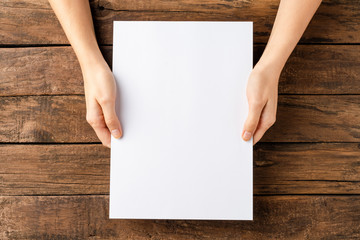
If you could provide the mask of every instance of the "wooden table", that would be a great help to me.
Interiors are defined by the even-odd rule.
[[[277,122],[254,148],[254,221],[188,221],[108,220],[109,180],[109,150],[102,146],[93,131],[85,120],[85,106],[81,72],[74,54],[55,16],[46,0],[1,0],[0,5],[0,169],[0,239],[278,239],[360,239],[360,32],[360,1],[325,0],[287,63],[280,80]],[[255,63],[259,57],[269,36],[279,2],[275,0],[240,1],[208,0],[123,0],[119,1],[100,0],[91,2],[98,38],[107,61],[111,64],[112,40],[112,20],[147,20],[254,21]]]

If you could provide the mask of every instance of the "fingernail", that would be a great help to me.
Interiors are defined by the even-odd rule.
[[[249,141],[251,138],[251,133],[247,131],[245,131],[243,135],[243,139],[246,141]]]
[[[121,136],[120,131],[117,129],[115,129],[111,131],[112,135],[116,138],[120,138]]]

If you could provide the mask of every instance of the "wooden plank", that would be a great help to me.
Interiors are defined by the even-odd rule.
[[[3,96],[29,95],[54,94],[84,94],[83,81],[80,66],[73,51],[70,47],[62,47],[58,48],[4,48],[0,50],[0,95]]]
[[[0,195],[62,195],[91,194],[109,194],[110,174],[110,150],[99,144],[49,145],[38,145],[6,144],[0,146]],[[360,146],[358,143],[306,144],[262,144],[255,145],[254,152],[254,194],[268,194],[272,195],[283,194],[360,194],[360,159],[359,150]]]
[[[65,96],[28,96],[26,97],[4,97],[0,98],[0,141],[3,142],[95,142],[99,141],[89,124],[86,121],[86,117],[85,100],[83,96],[73,96],[69,97]]]
[[[40,95],[79,94],[84,94],[82,77],[80,67],[73,51],[70,47],[41,47],[39,48],[4,48],[0,49],[0,96]],[[360,67],[360,46],[342,45],[343,46],[311,45],[298,45],[286,65],[280,78],[279,89],[279,94],[360,94]],[[102,48],[103,55],[110,65],[112,61],[112,46]],[[256,63],[261,56],[264,46],[256,45],[254,48],[254,63]]]
[[[357,143],[333,143],[287,144],[261,143],[254,146],[254,193],[257,194],[360,194],[360,184],[360,157],[359,153],[360,145]]]
[[[0,145],[0,195],[63,195],[86,194],[109,194],[110,154],[110,149],[106,148],[99,144],[79,145],[62,145],[14,145]]]
[[[183,239],[287,239],[360,239],[360,196],[258,196],[254,198],[254,221],[205,221],[195,220],[191,221],[179,220],[109,220],[108,209],[108,196],[64,196],[50,197],[46,196],[8,197],[0,196],[0,218],[1,222],[0,229],[2,239],[135,239],[140,240],[145,239],[172,240]]]
[[[279,89],[280,94],[360,94],[360,46],[332,45],[298,45],[290,57],[284,68],[280,78]],[[258,54],[256,48],[253,54]]]
[[[38,95],[45,95],[84,94],[83,81],[80,66],[74,52],[71,47],[52,47],[18,48],[4,48],[0,49],[0,96]],[[103,47],[102,52],[109,64],[111,64],[112,52],[112,47]]]
[[[0,36],[0,44],[12,45],[23,44],[67,44],[68,42],[64,33],[58,21],[47,0],[30,1],[30,0],[5,0],[0,2],[0,23],[1,27]]]
[[[99,42],[103,44],[112,44],[112,21],[117,20],[152,20],[189,21],[254,21],[254,42],[265,43],[268,38],[276,13],[279,1],[275,0],[247,1],[204,0],[196,1],[183,0],[179,1],[172,0],[168,1],[155,0],[147,1],[134,1],[130,0],[122,1],[96,0],[91,3],[93,11]],[[0,2],[0,23],[2,27],[0,34],[0,44],[67,44],[68,42],[55,16],[46,0],[33,1],[27,0],[8,0]],[[325,0],[302,38],[302,42],[313,43],[360,43],[359,13],[360,7],[359,1],[333,0]]]
[[[0,142],[99,142],[91,127],[86,122],[86,116],[85,101],[83,96],[27,96],[23,97],[0,97]],[[360,95],[280,95],[279,98],[277,121],[273,127],[265,134],[262,140],[264,142],[359,142],[360,136],[360,130],[358,127],[360,120]]]
[[[359,142],[360,136],[360,128],[358,127],[360,120],[360,95],[334,95],[330,96],[326,95],[281,95],[279,99],[277,117],[277,122],[265,134],[261,141],[266,142]]]

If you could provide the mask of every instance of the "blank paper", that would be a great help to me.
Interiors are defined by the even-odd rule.
[[[123,128],[123,137],[119,139],[111,138],[110,207],[109,218],[132,219],[198,219],[253,220],[253,178],[252,141],[244,142],[241,137],[242,130],[248,111],[246,95],[246,83],[252,69],[253,33],[252,22],[159,21],[114,21],[113,53],[113,71],[117,85],[116,111]]]

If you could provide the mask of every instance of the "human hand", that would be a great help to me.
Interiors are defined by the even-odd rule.
[[[250,140],[253,136],[253,144],[257,143],[268,129],[275,123],[276,117],[278,93],[278,81],[280,72],[273,69],[269,67],[262,66],[258,63],[254,68],[251,73],[248,80],[246,92],[249,106],[249,110],[248,115],[243,128],[242,136],[245,141]]]
[[[109,67],[105,61],[87,66],[83,71],[86,105],[86,119],[95,131],[102,144],[110,148],[111,144],[111,134],[116,138],[120,138],[122,135],[122,130],[120,122],[116,114],[115,108],[116,92],[116,85],[114,77]]]

